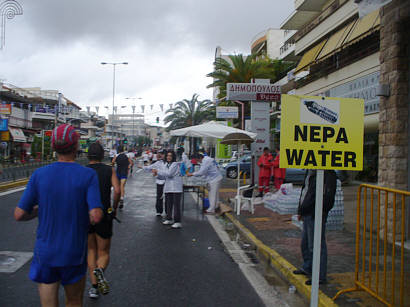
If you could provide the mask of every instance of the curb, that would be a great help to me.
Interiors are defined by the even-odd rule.
[[[28,183],[29,179],[22,179],[24,180],[19,180],[14,182],[3,184],[0,185],[0,191],[4,191],[18,187],[24,186]]]
[[[274,250],[268,247],[253,234],[243,225],[230,213],[225,213],[225,215],[237,228],[242,235],[243,235],[251,242],[256,246],[257,253],[267,259],[270,265],[280,272],[282,276],[286,278],[291,284],[293,284],[302,295],[310,301],[311,287],[305,285],[306,278],[301,276],[295,275],[292,272],[298,268],[295,267],[279,254]],[[333,302],[333,300],[321,291],[319,290],[318,306],[328,307],[331,306],[339,306]]]

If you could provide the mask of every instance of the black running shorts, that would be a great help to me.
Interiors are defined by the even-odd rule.
[[[95,233],[104,239],[108,239],[112,237],[113,233],[112,228],[113,230],[113,219],[109,216],[106,213],[100,223],[94,225],[90,225],[88,233],[90,234]]]

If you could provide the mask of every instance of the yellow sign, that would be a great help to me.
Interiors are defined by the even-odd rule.
[[[8,141],[6,142],[10,141],[10,135],[9,131],[4,131],[0,132],[0,141]]]
[[[281,114],[280,168],[322,169],[362,170],[363,166],[364,100],[348,98],[335,98],[311,96],[282,95]]]

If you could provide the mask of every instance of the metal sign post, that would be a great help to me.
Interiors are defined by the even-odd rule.
[[[282,110],[280,150],[280,168],[300,168],[316,170],[315,212],[313,238],[311,306],[316,307],[319,301],[319,280],[321,263],[320,262],[322,235],[323,212],[324,170],[363,170],[363,134],[364,103],[363,99],[309,96],[282,95]]]
[[[311,290],[311,301],[310,306],[314,307],[318,306],[319,276],[320,268],[321,240],[322,234],[322,221],[323,209],[323,197],[324,175],[324,170],[317,170],[316,179],[315,211],[314,235],[313,254],[312,281]]]

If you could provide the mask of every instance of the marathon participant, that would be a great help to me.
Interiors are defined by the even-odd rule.
[[[162,217],[163,209],[163,195],[165,180],[163,179],[159,179],[157,176],[156,181],[157,190],[156,197],[156,215],[160,217],[161,215]],[[165,149],[164,151],[160,151],[156,154],[158,159],[158,161],[148,166],[140,167],[142,168],[147,172],[152,172],[152,169],[160,170],[163,169],[166,165],[165,159],[166,153]]]
[[[92,286],[88,293],[90,298],[99,298],[99,293],[108,294],[109,290],[109,286],[104,274],[104,272],[108,266],[110,258],[110,246],[112,234],[113,218],[115,216],[121,194],[120,189],[120,184],[114,168],[102,163],[104,156],[104,148],[98,143],[92,143],[89,148],[88,157],[90,161],[88,167],[94,169],[98,176],[101,200],[104,207],[104,216],[101,222],[95,225],[90,225],[88,236],[88,267]],[[111,208],[111,187],[114,187],[113,208]]]
[[[209,193],[208,191],[209,199],[209,208],[204,212],[210,214],[214,214],[219,205],[219,189],[221,181],[223,178],[218,168],[216,161],[212,158],[203,154],[205,153],[197,153],[198,160],[201,164],[199,171],[187,174],[188,177],[195,176],[203,176],[209,185]]]
[[[52,146],[58,156],[58,161],[38,169],[34,172],[29,181],[25,191],[14,212],[14,216],[17,221],[24,221],[39,217],[34,254],[29,273],[30,279],[38,283],[41,306],[58,306],[58,292],[60,283],[64,287],[66,299],[66,306],[82,306],[82,302],[87,268],[87,236],[89,223],[98,223],[103,215],[97,175],[95,171],[75,163],[75,159],[78,149],[78,142],[79,136],[72,125],[63,124],[53,130],[52,137]]]
[[[144,151],[146,152],[143,152],[142,156],[144,164],[145,165],[147,165],[149,161],[149,158],[148,151]]]
[[[117,151],[121,152],[111,161],[113,165],[117,164],[117,168],[116,172],[117,176],[120,181],[121,195],[119,208],[122,209],[124,205],[125,185],[127,180],[129,167],[130,168],[133,164],[133,163],[129,157],[128,157],[124,151],[123,146],[119,146]]]
[[[168,151],[166,157],[166,165],[161,169],[152,169],[154,176],[158,176],[158,180],[159,179],[165,180],[164,188],[166,209],[167,216],[165,221],[162,223],[165,225],[172,225],[171,228],[178,229],[182,227],[181,222],[181,201],[183,189],[183,183],[182,178],[180,172],[180,162],[176,162],[176,155],[174,151]]]

